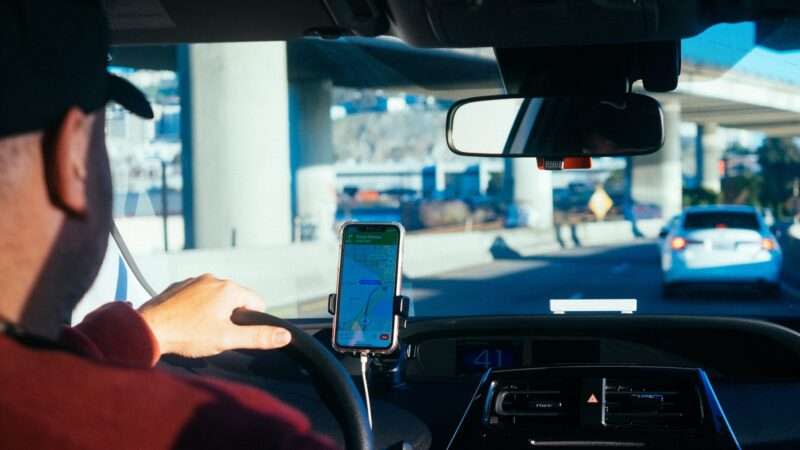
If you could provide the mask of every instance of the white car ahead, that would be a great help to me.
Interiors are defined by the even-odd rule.
[[[689,284],[708,284],[731,285],[747,284],[756,286],[767,296],[774,297],[780,294],[779,280],[782,262],[782,253],[775,236],[771,233],[762,216],[754,207],[715,205],[686,208],[678,217],[661,245],[664,297],[674,296],[677,287]]]

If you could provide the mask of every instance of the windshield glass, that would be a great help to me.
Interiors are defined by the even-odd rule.
[[[704,314],[781,317],[794,315],[800,280],[800,228],[795,219],[800,203],[800,53],[756,46],[754,24],[719,25],[683,43],[683,73],[677,91],[653,96],[662,103],[666,128],[664,149],[652,155],[628,158],[595,158],[592,170],[549,172],[537,170],[536,160],[469,158],[449,153],[444,134],[447,109],[459,98],[503,93],[492,50],[417,50],[391,39],[302,40],[289,42],[204,44],[158,47],[121,47],[113,51],[114,70],[146,91],[154,105],[156,120],[143,122],[115,107],[109,109],[107,131],[115,189],[115,217],[120,230],[150,283],[159,291],[175,281],[207,272],[235,280],[265,296],[271,313],[285,317],[327,317],[327,295],[336,291],[339,227],[346,221],[399,222],[406,228],[401,288],[412,300],[412,314],[418,317],[565,313],[590,301],[601,310],[639,314]],[[718,204],[751,205],[756,213],[683,211],[686,207]],[[758,231],[754,245],[739,245],[745,238],[722,233],[741,228]],[[128,293],[135,305],[147,298],[141,289]],[[87,303],[108,300],[94,290]],[[690,237],[687,231],[703,228],[711,232]],[[611,299],[626,299],[622,312]],[[763,215],[763,228],[754,214]]]

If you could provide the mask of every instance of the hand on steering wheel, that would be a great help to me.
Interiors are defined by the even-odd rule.
[[[366,408],[360,394],[347,371],[329,350],[315,338],[290,322],[265,313],[241,309],[234,312],[231,320],[238,325],[264,325],[282,328],[288,330],[292,336],[290,344],[281,349],[300,365],[310,373],[319,394],[336,419],[342,429],[347,450],[374,450],[373,435],[369,425]]]

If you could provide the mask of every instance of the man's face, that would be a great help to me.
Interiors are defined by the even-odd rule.
[[[91,286],[103,261],[107,247],[112,221],[112,199],[111,176],[105,142],[105,111],[95,112],[89,143],[85,186],[87,207],[85,215],[66,214],[63,224],[30,297],[30,305],[46,305],[51,308],[57,305],[60,309],[60,315],[68,322],[75,307]]]

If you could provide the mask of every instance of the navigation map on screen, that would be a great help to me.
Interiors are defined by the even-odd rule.
[[[337,345],[344,347],[388,348],[392,345],[393,322],[393,306],[396,288],[397,264],[399,249],[399,229],[393,226],[377,227],[361,227],[356,225],[345,228],[340,278],[337,332]]]

